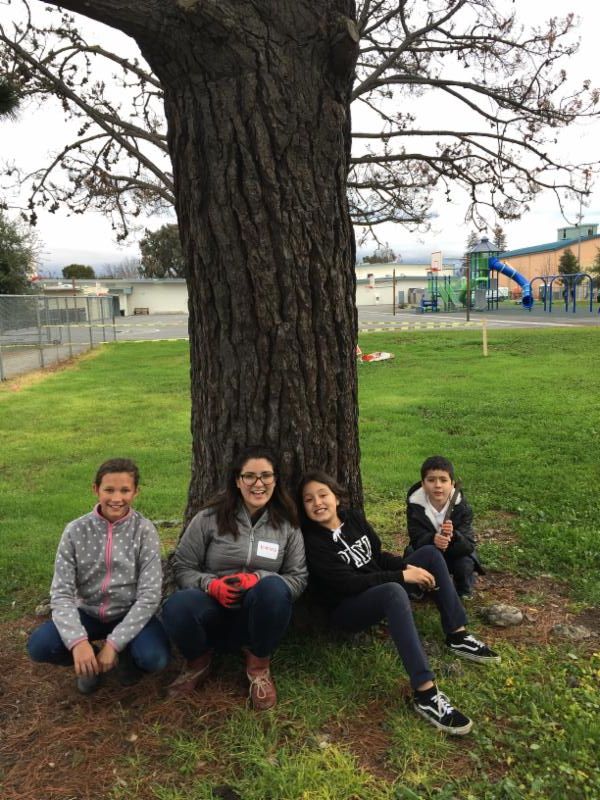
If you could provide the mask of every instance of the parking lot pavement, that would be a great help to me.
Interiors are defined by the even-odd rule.
[[[122,317],[115,320],[116,337],[118,341],[152,340],[169,339],[188,339],[188,314],[157,314],[155,315],[145,315]]]
[[[600,325],[600,316],[595,308],[593,313],[578,310],[576,314],[562,310],[553,310],[552,314],[544,312],[542,304],[536,304],[531,312],[514,305],[484,313],[472,311],[470,315],[471,322],[478,324],[485,318],[490,329],[514,328],[538,328]],[[116,337],[118,341],[181,339],[188,339],[188,314],[159,314],[155,315],[131,316],[115,319]],[[379,322],[385,328],[416,323],[421,327],[425,323],[433,323],[457,326],[466,320],[465,312],[446,313],[442,312],[419,314],[412,310],[397,310],[394,316],[391,305],[358,307],[359,328],[364,331],[375,328]]]
[[[483,312],[472,311],[470,315],[471,322],[478,323],[485,319],[489,328],[535,328],[583,326],[600,326],[600,316],[595,305],[592,313],[580,309],[575,313],[553,309],[552,313],[544,312],[543,305],[539,304],[529,311],[514,305],[507,305],[505,309],[500,304],[498,310]],[[401,326],[410,323],[449,323],[456,324],[467,321],[465,311],[455,312],[417,313],[413,310],[399,309],[393,314],[392,305],[387,306],[363,306],[358,308],[359,327],[365,330],[375,327],[375,323],[380,322],[386,327]]]

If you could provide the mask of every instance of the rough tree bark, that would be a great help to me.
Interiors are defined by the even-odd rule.
[[[349,487],[353,503],[362,504],[359,458],[356,368],[355,250],[346,192],[350,147],[349,99],[358,43],[353,0],[96,0],[50,2],[95,19],[132,35],[164,88],[169,147],[174,169],[177,217],[188,267],[193,453],[187,517],[217,488],[234,453],[250,443],[268,443],[282,454],[285,477],[294,481],[305,468],[319,466],[334,474]]]

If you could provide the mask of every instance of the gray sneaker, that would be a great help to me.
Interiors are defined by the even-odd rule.
[[[95,692],[99,687],[101,678],[100,673],[96,675],[89,676],[81,676],[77,678],[76,685],[78,692],[84,695],[89,695]]]

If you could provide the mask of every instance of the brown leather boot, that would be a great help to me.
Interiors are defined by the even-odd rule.
[[[249,650],[245,650],[246,662],[246,672],[250,684],[249,691],[249,695],[252,705],[255,710],[266,710],[274,706],[277,701],[276,689],[270,671],[270,657],[259,658],[252,654]]]
[[[196,659],[187,662],[183,671],[169,686],[167,692],[169,697],[179,697],[191,694],[197,688],[204,683],[210,673],[213,654],[213,650],[208,650]]]

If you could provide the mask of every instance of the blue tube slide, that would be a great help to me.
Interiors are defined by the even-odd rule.
[[[533,306],[534,300],[531,289],[531,285],[522,274],[506,263],[501,261],[495,257],[491,257],[488,262],[489,268],[505,275],[516,282],[522,288],[522,304],[525,308],[529,309]]]

